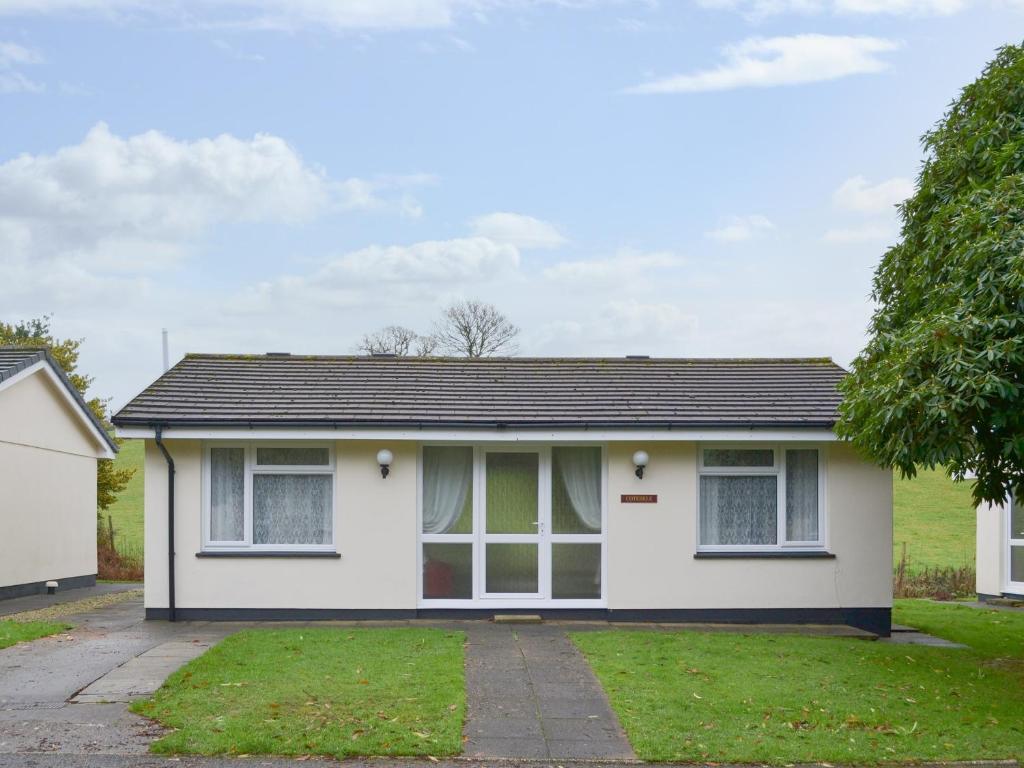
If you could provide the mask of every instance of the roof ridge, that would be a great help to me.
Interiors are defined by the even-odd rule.
[[[612,362],[634,365],[663,362],[692,363],[733,363],[764,364],[771,363],[830,364],[841,368],[830,356],[780,357],[660,357],[594,356],[503,356],[481,357],[446,356],[400,356],[337,354],[267,353],[185,353],[183,360],[271,361],[279,362],[320,360],[331,361],[365,361],[377,363],[440,363],[455,362],[471,364],[502,363],[541,363],[556,362],[579,363],[595,362],[606,363]]]

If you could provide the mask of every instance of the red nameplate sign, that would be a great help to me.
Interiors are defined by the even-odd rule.
[[[657,503],[659,497],[655,494],[622,494],[620,498],[621,503]]]

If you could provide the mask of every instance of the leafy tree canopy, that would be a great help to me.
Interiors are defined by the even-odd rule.
[[[902,225],[900,242],[888,250],[874,276],[873,295],[877,305],[869,330],[869,341],[841,387],[845,396],[837,431],[880,464],[897,467],[905,476],[914,476],[917,466],[943,466],[956,480],[975,473],[974,495],[976,502],[1004,500],[1008,490],[1024,494],[1024,46],[1003,47],[978,80],[966,87],[936,127],[922,138],[926,155],[914,195],[900,206]]]
[[[64,371],[75,389],[84,397],[93,379],[77,371],[79,351],[83,339],[57,339],[52,335],[49,315],[12,324],[0,322],[0,346],[46,347]],[[98,510],[107,509],[115,500],[118,493],[123,490],[134,473],[134,469],[120,469],[115,467],[112,460],[99,460],[97,470],[97,500]],[[86,401],[90,409],[108,431],[112,430],[107,413],[107,402],[99,398],[93,398]],[[121,444],[122,440],[115,438],[116,444]]]

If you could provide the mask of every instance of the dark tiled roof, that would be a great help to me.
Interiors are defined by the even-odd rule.
[[[45,348],[34,347],[0,346],[0,383],[41,361],[46,361],[78,405],[83,414],[91,421],[103,438],[106,443],[114,452],[118,452],[118,447],[108,434],[80,394],[71,383],[62,369]]]
[[[115,425],[241,426],[572,427],[832,427],[840,400],[836,386],[846,372],[828,359],[755,359],[409,358],[271,355],[261,356],[188,355],[113,417]]]

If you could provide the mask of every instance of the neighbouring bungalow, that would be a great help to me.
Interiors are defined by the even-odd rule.
[[[47,582],[58,582],[50,588],[62,590],[95,585],[97,569],[97,460],[114,458],[117,447],[49,353],[42,348],[0,347],[0,599],[47,592]]]
[[[145,439],[145,606],[149,618],[222,619],[402,618],[513,613],[667,621],[844,623],[888,635],[891,620],[892,474],[866,461],[833,433],[843,369],[824,359],[477,359],[263,355],[188,355],[114,416],[120,436]]]
[[[981,504],[977,510],[976,565],[977,592],[980,600],[989,600],[995,598],[1012,598],[1024,600],[1024,506],[1019,499],[1010,499],[1000,504]]]

